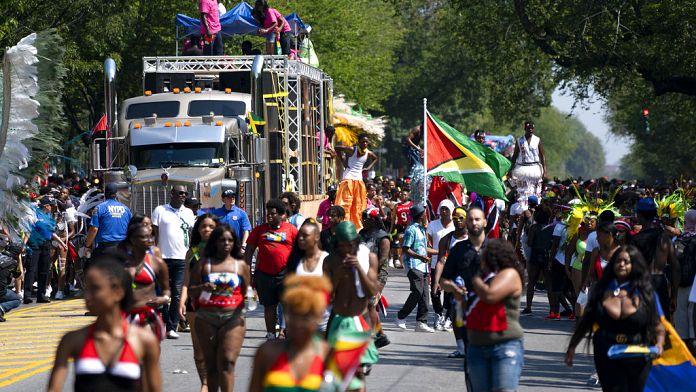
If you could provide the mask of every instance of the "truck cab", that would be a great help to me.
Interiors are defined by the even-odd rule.
[[[285,191],[297,192],[313,214],[319,201],[324,198],[326,164],[323,152],[317,147],[324,128],[330,122],[329,103],[332,96],[332,81],[320,70],[283,56],[265,56],[181,57],[143,58],[143,95],[124,100],[106,138],[94,141],[92,152],[93,169],[102,171],[106,182],[117,181],[125,182],[123,197],[136,213],[149,214],[156,206],[169,202],[169,191],[173,185],[185,185],[190,195],[199,199],[203,208],[220,207],[222,192],[230,188],[238,193],[237,204],[246,211],[252,223],[263,220],[263,206],[267,200]],[[106,93],[106,101],[115,108],[115,98]]]

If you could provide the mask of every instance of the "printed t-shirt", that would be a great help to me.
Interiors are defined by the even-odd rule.
[[[193,213],[190,209],[183,206],[177,209],[168,204],[156,207],[152,214],[151,220],[153,225],[158,227],[158,245],[164,259],[173,259],[184,260],[189,247],[190,231],[194,224],[195,218]]]
[[[107,242],[115,242],[124,240],[127,232],[128,225],[132,217],[132,214],[128,207],[114,199],[108,199],[97,206],[94,211],[91,218],[90,225],[96,227],[98,231],[95,241],[97,244]]]
[[[273,229],[267,224],[263,224],[256,227],[250,233],[247,243],[250,246],[254,246],[258,247],[258,252],[256,265],[256,269],[266,274],[274,276],[280,274],[285,269],[293,244],[298,232],[296,228],[290,223],[283,222],[278,229]]]
[[[410,208],[411,208],[413,204],[410,200],[409,202],[396,204],[395,208],[396,212],[396,224],[405,226],[409,224],[411,220]]]

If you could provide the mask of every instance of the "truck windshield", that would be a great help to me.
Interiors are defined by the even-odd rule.
[[[180,102],[176,101],[162,101],[160,102],[137,103],[129,105],[126,111],[126,119],[139,119],[153,116],[154,113],[159,118],[178,117],[180,105]]]
[[[188,117],[196,117],[210,114],[211,112],[219,116],[229,117],[238,116],[244,116],[246,113],[246,106],[244,102],[238,101],[214,100],[196,100],[189,103],[188,112]]]
[[[167,167],[208,166],[218,163],[218,159],[223,157],[223,145],[220,143],[176,143],[174,144],[148,145],[131,147],[131,163],[139,169],[145,169]]]

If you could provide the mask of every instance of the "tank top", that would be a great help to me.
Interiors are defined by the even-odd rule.
[[[203,282],[216,284],[216,288],[211,292],[207,299],[204,291],[198,299],[198,307],[236,308],[245,301],[241,291],[241,287],[242,279],[237,273],[236,269],[238,268],[235,261],[235,273],[223,272],[211,272],[211,260],[208,256],[206,265],[207,273],[203,278]]]
[[[318,391],[322,383],[324,370],[324,362],[320,354],[318,347],[318,343],[315,338],[314,343],[315,349],[315,354],[308,371],[302,379],[296,379],[291,371],[287,350],[283,351],[278,357],[265,376],[263,382],[263,392],[301,392]]]
[[[412,207],[413,203],[411,200],[406,203],[400,203],[395,206],[396,212],[396,224],[405,226],[409,224],[411,219],[410,212],[410,208]]]
[[[94,323],[89,327],[87,338],[81,351],[74,363],[75,375],[75,384],[74,388],[76,392],[89,391],[114,391],[119,392],[136,391],[138,382],[141,376],[141,366],[127,339],[128,323],[123,316],[122,321],[124,338],[121,352],[117,359],[114,363],[104,364],[99,357],[94,340]]]
[[[358,148],[354,146],[354,152],[348,159],[347,163],[347,167],[343,175],[343,179],[358,180],[363,180],[362,172],[364,166],[367,161],[368,155],[369,150],[367,150],[363,156],[358,156]]]
[[[136,273],[133,279],[134,283],[142,285],[148,285],[152,284],[156,282],[156,275],[150,261],[150,252],[149,250],[145,253],[145,257],[143,261],[142,266]]]
[[[452,234],[450,238],[450,241],[448,249],[452,249],[457,243],[464,241],[468,239],[468,235],[467,235],[460,239],[456,238],[454,234]]]
[[[602,277],[604,268],[605,268],[608,263],[608,261],[603,258],[598,254],[597,259],[596,257],[595,264],[596,280],[599,281]]]
[[[481,346],[489,346],[498,344],[507,341],[517,339],[522,339],[524,334],[521,326],[519,322],[519,315],[520,297],[514,297],[510,296],[505,299],[502,304],[504,308],[505,319],[507,326],[504,330],[494,332],[481,330],[467,329],[469,343]],[[467,318],[467,326],[469,321]]]
[[[328,256],[328,252],[322,251],[317,264],[314,269],[315,270],[309,271],[305,270],[303,263],[304,259],[301,260],[297,267],[296,272],[295,270],[296,275],[305,276],[323,276],[323,263],[324,259]]]
[[[533,134],[530,140],[529,143],[523,134],[517,141],[519,148],[519,153],[517,159],[516,164],[521,165],[538,163],[540,162],[539,151],[539,146],[540,138]]]

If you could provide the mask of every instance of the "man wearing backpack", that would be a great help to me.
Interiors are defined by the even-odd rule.
[[[679,262],[681,274],[680,285],[678,290],[676,310],[674,316],[674,325],[679,335],[685,342],[692,352],[696,352],[696,333],[694,329],[694,320],[692,317],[696,304],[689,302],[689,294],[692,288],[696,271],[696,210],[689,210],[685,213],[683,234],[676,239],[674,244],[676,256]]]

